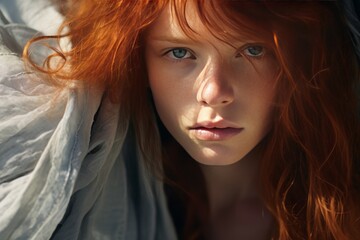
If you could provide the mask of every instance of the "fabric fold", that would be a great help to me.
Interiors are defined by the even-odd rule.
[[[58,239],[118,239],[125,240],[140,239],[145,240],[166,239],[175,240],[176,236],[162,187],[162,183],[154,178],[146,169],[130,126],[128,113],[124,112],[120,104],[111,103],[103,89],[87,86],[78,80],[64,87],[55,87],[47,80],[46,76],[26,68],[21,56],[23,47],[30,38],[40,34],[51,34],[48,24],[58,27],[62,20],[61,15],[51,15],[55,8],[48,0],[5,0],[0,3],[0,11],[4,12],[0,17],[0,213],[0,239],[31,239],[35,240]],[[34,46],[31,56],[34,62],[41,63],[48,53],[47,49],[40,46]],[[50,18],[57,18],[53,23]]]

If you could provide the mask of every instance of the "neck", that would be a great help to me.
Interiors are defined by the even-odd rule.
[[[257,147],[246,156],[234,164],[225,166],[215,166],[201,165],[200,167],[204,175],[205,183],[209,201],[210,214],[213,216],[227,208],[234,206],[239,202],[243,201],[252,200],[256,201],[260,199],[258,189],[258,168],[261,155],[259,148]]]
[[[272,232],[272,217],[263,204],[259,191],[259,164],[261,157],[261,147],[258,146],[245,157],[234,164],[226,166],[200,166],[204,176],[209,204],[209,216],[208,223],[210,229],[206,237],[213,240],[224,239],[269,239]]]

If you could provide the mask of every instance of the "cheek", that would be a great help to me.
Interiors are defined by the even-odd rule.
[[[178,117],[186,110],[188,110],[188,107],[193,98],[194,99],[191,81],[187,80],[175,71],[170,71],[160,64],[157,64],[155,60],[154,62],[148,64],[148,71],[149,83],[152,93],[155,102],[156,108],[160,116],[167,117],[164,115],[174,115],[173,118]]]
[[[154,72],[149,71],[149,82],[156,110],[160,118],[163,123],[168,129],[173,127],[175,125],[178,113],[180,106],[178,106],[178,102],[180,102],[176,94],[174,94],[175,89],[173,85],[169,84],[168,79],[159,71],[152,71]]]
[[[268,132],[271,128],[273,124],[274,113],[275,105],[276,87],[277,65],[270,65],[258,69],[261,74],[253,74],[253,78],[246,78],[253,80],[248,83],[248,85],[243,88],[247,91],[242,92],[242,96],[243,116],[246,118],[245,121],[250,124],[254,131],[261,133]]]
[[[155,76],[149,76],[150,84],[151,89],[157,113],[162,122],[166,128],[170,133],[177,141],[182,142],[181,139],[184,139],[187,126],[194,121],[195,114],[193,110],[193,97],[191,93],[191,89],[186,89],[186,84],[178,84],[174,83],[173,79],[168,78],[160,74]]]
[[[160,69],[161,69],[161,66],[160,66],[151,60],[153,59],[149,59],[147,60],[147,64],[148,78],[150,87],[155,104],[157,110],[161,109],[162,107],[158,105],[161,104],[167,98],[166,93],[167,93],[166,89],[168,88],[164,82],[164,77],[165,77],[163,73]]]

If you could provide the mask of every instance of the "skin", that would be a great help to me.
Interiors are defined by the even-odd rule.
[[[190,26],[197,34],[195,39],[189,38],[181,29],[169,6],[148,29],[146,41],[146,59],[150,86],[154,99],[156,109],[164,125],[185,150],[199,163],[204,174],[209,198],[212,223],[209,234],[214,239],[264,239],[271,224],[271,218],[262,205],[258,193],[257,181],[258,165],[260,157],[259,144],[271,129],[272,123],[276,76],[278,69],[276,62],[270,50],[266,49],[264,43],[245,38],[240,33],[231,46],[215,38],[205,27],[196,15],[192,5],[188,3],[187,16]]]
[[[275,93],[274,84],[277,67],[274,58],[265,49],[257,57],[248,52],[262,44],[252,43],[250,39],[246,42],[240,40],[234,44],[239,48],[236,49],[214,38],[204,27],[196,16],[189,16],[189,22],[193,24],[192,28],[199,33],[198,37],[195,41],[186,36],[176,22],[169,10],[164,12],[148,31],[146,56],[149,80],[157,111],[164,124],[174,137],[196,161],[208,165],[226,165],[235,163],[244,157],[261,141],[271,128],[272,122],[273,99]],[[213,123],[223,122],[222,127],[233,127],[241,131],[232,137],[215,139],[210,138],[206,139],[206,134],[196,133],[191,127],[208,122]],[[182,58],[176,56],[183,54]]]

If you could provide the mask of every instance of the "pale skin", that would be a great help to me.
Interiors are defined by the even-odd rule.
[[[209,228],[209,239],[267,239],[271,226],[271,218],[261,202],[258,186],[258,167],[261,153],[259,144],[271,129],[277,65],[274,58],[263,43],[242,37],[241,32],[231,46],[217,39],[206,29],[192,9],[193,5],[188,4],[187,17],[192,29],[198,33],[196,39],[189,38],[181,29],[170,8],[165,9],[156,22],[150,27],[146,40],[146,60],[148,69],[149,81],[157,111],[164,125],[185,150],[199,163],[205,177],[210,207],[211,226]]]

